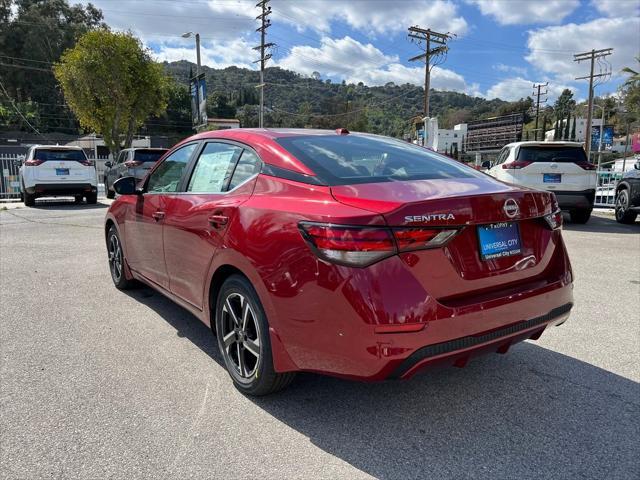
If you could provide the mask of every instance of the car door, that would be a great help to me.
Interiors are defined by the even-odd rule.
[[[165,220],[164,238],[166,267],[172,293],[202,310],[207,273],[216,250],[223,244],[226,231],[236,215],[238,207],[248,199],[252,193],[256,177],[261,167],[261,162],[256,153],[238,144],[216,141],[206,142],[192,169],[188,179],[185,183],[185,192],[173,198]]]
[[[496,178],[500,179],[500,174],[502,169],[501,165],[506,161],[509,156],[510,151],[510,147],[504,147],[499,154],[494,165],[486,172],[490,175]]]
[[[117,157],[113,160],[112,165],[106,172],[107,181],[110,186],[113,186],[113,183],[119,178],[117,174],[117,170],[118,166],[121,162],[125,151],[121,151]]]
[[[188,164],[198,145],[198,141],[181,147],[176,150],[162,161],[151,173],[145,182],[144,193],[138,196],[133,210],[125,221],[126,253],[129,266],[150,281],[168,290],[169,284],[166,271],[164,255],[163,230],[167,207],[175,193],[178,192]]]

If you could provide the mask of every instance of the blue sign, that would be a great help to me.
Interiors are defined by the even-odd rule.
[[[605,125],[602,134],[602,150],[610,149],[613,144],[613,139],[614,133],[613,126],[609,125]],[[592,126],[591,145],[591,149],[597,151],[600,143],[600,126]]]
[[[483,260],[487,260],[509,256],[521,254],[519,229],[517,223],[513,222],[503,222],[494,224],[478,226],[478,236],[480,244],[480,255]]]

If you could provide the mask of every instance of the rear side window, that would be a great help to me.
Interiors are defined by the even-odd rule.
[[[404,180],[459,178],[479,177],[483,174],[429,150],[409,143],[384,137],[361,135],[310,135],[285,137],[277,139],[278,143],[313,170],[322,181],[329,185],[340,185],[356,183],[369,183]]]
[[[152,150],[136,150],[134,153],[134,160],[142,162],[155,162],[162,157],[165,151]]]
[[[229,190],[235,188],[259,172],[261,167],[261,162],[258,156],[253,152],[249,150],[244,150],[234,170],[229,186]]]
[[[535,146],[525,146],[520,147],[517,160],[532,162],[566,163],[587,162],[586,154],[581,147]]]
[[[73,149],[36,149],[34,153],[34,159],[40,160],[44,162],[49,161],[73,161],[84,162],[86,159],[85,151]]]

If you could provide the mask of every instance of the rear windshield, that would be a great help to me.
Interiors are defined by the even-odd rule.
[[[155,162],[167,151],[163,150],[136,150],[134,153],[134,160],[144,162]]]
[[[322,182],[331,185],[340,185],[358,183],[369,183],[404,180],[459,178],[480,177],[481,173],[429,150],[409,143],[384,137],[364,135],[310,135],[278,138],[277,142],[315,172]]]
[[[76,149],[37,149],[34,153],[34,158],[43,161],[77,161],[82,162],[86,160],[86,157],[84,151]]]
[[[545,162],[564,163],[586,162],[587,160],[586,155],[582,147],[560,147],[556,146],[552,147],[538,146],[524,146],[519,149],[518,160],[521,160],[531,162]]]

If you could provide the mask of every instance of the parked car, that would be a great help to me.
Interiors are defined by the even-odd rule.
[[[78,203],[85,197],[88,204],[95,204],[97,200],[97,176],[94,162],[88,159],[81,147],[69,146],[53,146],[37,145],[29,149],[24,160],[20,162],[19,174],[20,190],[21,197],[26,206],[34,206],[36,198],[50,196],[73,196]]]
[[[495,163],[489,166],[487,173],[502,181],[510,183],[553,192],[556,196],[561,209],[569,212],[573,223],[587,223],[593,208],[597,183],[597,167],[589,162],[581,143],[571,142],[547,142],[527,141],[508,144],[501,150]]]
[[[119,178],[126,176],[131,176],[139,180],[143,179],[149,171],[168,149],[162,148],[130,148],[121,150],[119,154],[114,162],[109,161],[105,162],[105,169],[103,181],[107,198],[114,198],[115,194],[113,187],[113,183]]]
[[[634,223],[640,210],[640,161],[634,162],[634,169],[626,172],[618,183],[616,187],[615,215],[616,219],[619,223],[628,224]]]
[[[426,365],[449,364],[463,366],[470,357],[485,352],[504,352],[518,340],[537,339],[548,326],[564,323],[572,307],[572,272],[561,234],[562,215],[553,194],[507,184],[427,149],[386,137],[330,131],[237,129],[202,133],[182,141],[163,157],[140,185],[133,177],[124,177],[113,184],[119,196],[106,214],[105,238],[112,281],[121,290],[141,280],[193,313],[214,330],[224,363],[236,387],[246,394],[263,395],[287,386],[297,371],[321,372],[350,379],[376,380],[410,377]]]

